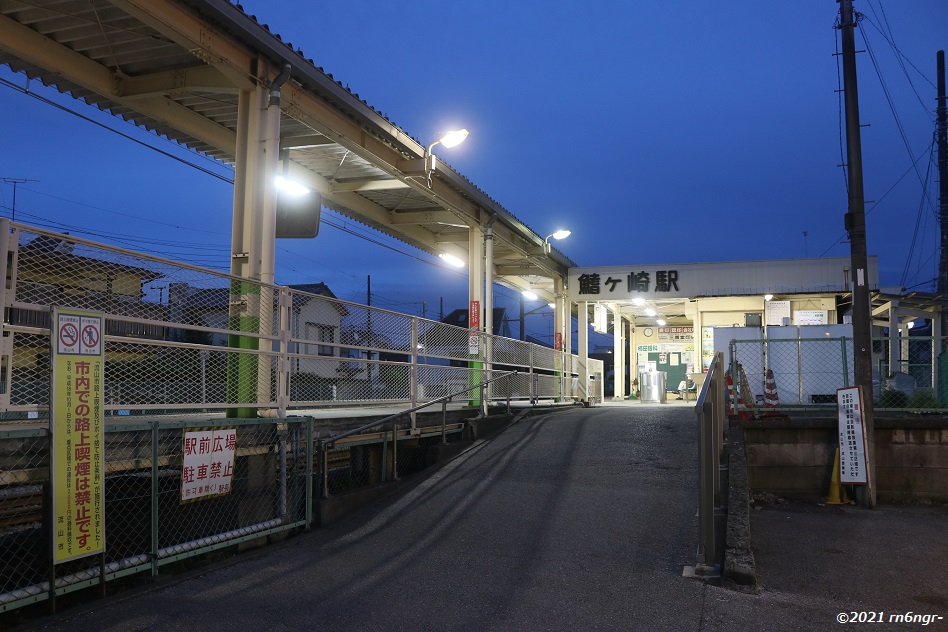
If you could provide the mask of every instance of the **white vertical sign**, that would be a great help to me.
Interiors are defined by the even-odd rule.
[[[867,484],[867,473],[868,469],[866,443],[863,422],[863,406],[861,388],[857,387],[837,389],[839,441],[840,457],[840,482],[844,484]]]

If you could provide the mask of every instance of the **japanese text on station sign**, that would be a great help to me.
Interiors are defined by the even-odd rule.
[[[608,274],[606,279],[602,279],[602,275],[595,273],[583,274],[578,277],[580,295],[595,295],[602,294],[604,286],[608,294],[612,294],[618,291],[623,291],[629,294],[654,292],[658,293],[679,292],[679,274],[677,270],[655,270],[653,279],[651,271],[633,271],[625,275],[612,276]]]
[[[236,449],[236,429],[215,429],[217,430],[185,431],[183,441],[183,462],[181,480],[181,503],[200,498],[227,494],[231,491]]]

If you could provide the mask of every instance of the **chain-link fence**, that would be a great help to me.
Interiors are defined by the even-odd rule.
[[[336,299],[322,283],[285,287],[273,286],[2,220],[0,249],[8,253],[0,262],[10,284],[0,292],[8,317],[4,325],[4,344],[0,349],[0,414],[9,419],[22,418],[23,412],[44,417],[48,410],[50,317],[52,307],[103,312],[105,319],[105,411],[111,415],[134,415],[143,413],[278,410],[358,404],[419,404],[457,386],[481,381],[485,370],[518,370],[530,375],[517,384],[516,398],[586,398],[586,386],[578,384],[578,361],[573,355],[538,345],[482,333],[473,337],[468,329]]]
[[[854,382],[854,347],[852,338],[800,338],[756,340],[735,340],[730,342],[730,361],[736,396],[746,408],[797,409],[836,408],[836,389],[852,386]],[[872,348],[873,405],[875,409],[936,410],[948,408],[948,356],[945,352],[948,339],[919,336],[873,337]]]
[[[182,422],[160,421],[109,425],[105,433],[104,510],[105,552],[54,564],[52,521],[49,441],[47,429],[9,429],[0,432],[0,612],[82,588],[133,573],[157,574],[159,567],[192,556],[310,523],[314,480],[313,423],[309,417],[283,420],[227,420],[222,428],[214,422]],[[189,466],[190,455],[200,452],[189,448],[216,432],[234,437],[230,459],[222,459],[217,488],[205,483],[215,479],[214,464]]]

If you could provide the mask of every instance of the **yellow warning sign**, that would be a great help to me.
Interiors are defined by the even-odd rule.
[[[105,544],[104,497],[104,422],[102,404],[104,353],[102,337],[104,319],[102,314],[54,308],[51,328],[52,374],[50,399],[51,471],[54,519],[53,560],[58,563],[102,552]]]

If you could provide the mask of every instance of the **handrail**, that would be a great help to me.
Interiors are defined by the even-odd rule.
[[[452,393],[400,412],[388,416],[353,429],[344,432],[329,438],[321,439],[320,442],[323,448],[333,448],[336,441],[362,432],[371,428],[378,426],[423,409],[436,403],[449,401],[454,397],[482,387],[493,381],[508,377],[520,373],[517,371],[510,371],[503,374],[490,378],[463,390]]]
[[[447,402],[454,397],[477,389],[481,390],[481,399],[483,400],[484,387],[491,382],[509,377],[520,372],[514,370],[488,379],[457,392],[449,394],[422,404],[328,438],[320,440],[322,491],[322,498],[329,498],[329,477],[328,454],[330,448],[334,447],[336,442],[344,438],[358,434],[368,429],[390,422],[392,423],[392,478],[398,480],[398,436],[397,419],[440,402],[442,406],[442,443],[446,445],[446,412]],[[508,396],[508,410],[509,408],[509,394]]]
[[[725,371],[723,353],[719,352],[714,355],[696,402],[695,408],[698,439],[698,457],[697,461],[699,473],[698,506],[698,535],[697,562],[694,567],[686,567],[686,574],[707,578],[720,576],[721,570],[720,560],[723,552],[718,543],[720,525],[716,523],[716,516],[723,510],[721,470],[724,465],[724,453],[723,436],[726,418],[725,397]]]

